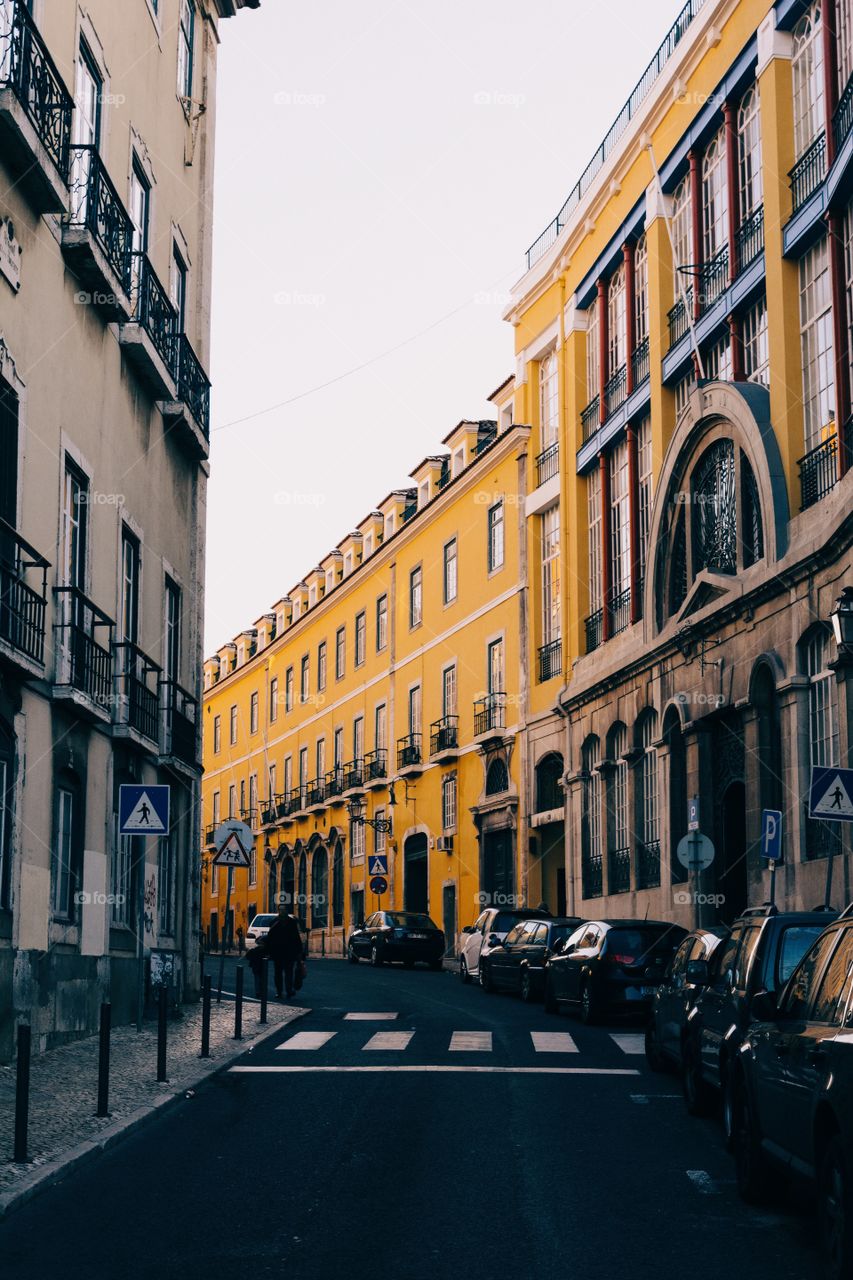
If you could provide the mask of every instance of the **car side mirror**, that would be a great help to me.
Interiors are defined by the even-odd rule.
[[[504,946],[504,941],[495,934],[493,933],[488,936],[487,942],[490,947]]]
[[[758,1021],[772,1021],[778,1017],[779,1012],[776,994],[765,989],[756,993],[751,1002],[750,1011],[752,1018]]]
[[[710,982],[710,975],[708,962],[703,959],[697,959],[688,961],[686,972],[686,978],[689,983],[696,986],[707,986]]]
[[[468,925],[463,927],[462,932],[464,934],[469,935],[475,932],[474,926]]]
[[[561,939],[557,939],[552,945],[550,949],[550,953],[553,957],[563,952],[565,940]]]

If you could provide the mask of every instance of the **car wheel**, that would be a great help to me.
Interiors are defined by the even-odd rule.
[[[733,1103],[734,1151],[738,1189],[743,1199],[751,1203],[761,1203],[767,1200],[771,1174],[768,1162],[761,1148],[760,1137],[752,1107],[749,1100],[745,1083],[742,1079],[733,1083]]]
[[[851,1190],[842,1141],[836,1134],[828,1143],[818,1165],[818,1214],[820,1247],[823,1255],[826,1280],[842,1280],[849,1276],[853,1259],[853,1206],[851,1202]]]
[[[494,985],[488,964],[481,958],[479,965],[478,978],[481,989],[489,993],[494,992]]]
[[[460,958],[459,971],[460,978],[463,984],[469,984],[471,981],[471,977],[464,957]]]
[[[598,1020],[598,1008],[597,1003],[593,994],[590,981],[587,978],[582,985],[580,996],[580,1016],[581,1020],[584,1025],[592,1025]]]
[[[661,1073],[667,1069],[667,1062],[661,1051],[655,1022],[652,1018],[645,1029],[645,1054],[647,1062],[652,1071]]]
[[[354,964],[359,964],[359,958],[352,943],[350,942],[347,949],[347,955],[349,963]]]
[[[380,949],[377,943],[374,943],[371,948],[370,961],[372,966],[377,967],[382,967],[383,961]]]
[[[546,979],[544,995],[544,1007],[546,1012],[557,1014],[559,1013],[559,1004],[554,989],[552,978],[548,975]]]
[[[528,968],[522,972],[520,979],[520,991],[521,999],[526,1003],[532,1003],[534,999],[534,993],[531,975]]]
[[[693,1116],[707,1116],[713,1108],[714,1097],[710,1088],[701,1076],[699,1054],[695,1045],[689,1042],[684,1047],[682,1073],[682,1085],[685,1102],[688,1113]]]

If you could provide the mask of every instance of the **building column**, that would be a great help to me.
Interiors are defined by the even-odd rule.
[[[602,641],[609,640],[611,632],[610,606],[612,585],[610,509],[610,472],[608,454],[603,450],[599,455],[600,485],[601,490],[602,562],[602,618],[601,631]]]
[[[630,423],[626,429],[626,439],[628,466],[628,496],[629,518],[630,560],[630,619],[632,624],[638,622],[642,613],[639,595],[639,492],[638,469],[638,449],[636,427]]]
[[[635,284],[634,261],[634,246],[630,243],[625,243],[622,250],[625,273],[626,336],[626,395],[630,395],[634,389],[632,357],[635,345]]]
[[[826,161],[827,171],[832,165],[836,156],[833,119],[838,103],[837,19],[836,0],[821,0],[821,35],[826,144]]]
[[[696,322],[701,316],[701,301],[700,296],[701,276],[700,272],[703,264],[702,209],[702,188],[698,154],[692,147],[688,154],[691,199],[692,267],[694,272],[693,281],[693,318]]]
[[[742,323],[739,316],[733,314],[728,317],[730,336],[731,365],[732,369],[732,380],[736,382],[746,381],[742,332]]]
[[[606,419],[606,405],[605,388],[608,378],[609,343],[607,293],[606,283],[603,278],[597,281],[597,302],[599,326],[599,366],[598,370],[599,414],[599,421],[602,425]]]
[[[737,235],[740,223],[738,168],[738,142],[735,106],[727,100],[723,107],[726,148],[726,172],[728,191],[728,201],[727,226],[729,245],[729,284],[733,283],[738,273],[739,265],[737,247]]]

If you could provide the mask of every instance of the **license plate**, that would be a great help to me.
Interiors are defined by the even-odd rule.
[[[641,995],[645,997],[654,995],[656,990],[655,986],[642,986],[640,989]]]
[[[425,939],[429,936],[424,933],[411,933],[407,936],[411,939]]]

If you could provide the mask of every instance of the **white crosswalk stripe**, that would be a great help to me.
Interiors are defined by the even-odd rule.
[[[492,1032],[466,1031],[456,1031],[452,1034],[449,1046],[449,1051],[467,1051],[492,1052]]]
[[[529,1033],[536,1053],[547,1052],[574,1053],[579,1052],[578,1047],[569,1033],[561,1032],[533,1032]]]
[[[296,1033],[283,1043],[277,1046],[277,1050],[316,1050],[322,1047],[335,1036],[336,1032],[308,1031],[303,1031]]]
[[[399,1015],[395,1012],[349,1012],[344,1015],[344,1020],[351,1021],[388,1021],[395,1020]]]
[[[363,1051],[374,1050],[386,1051],[406,1049],[414,1034],[414,1031],[395,1031],[393,1032],[376,1032],[363,1047]]]
[[[625,1054],[638,1055],[644,1054],[645,1050],[645,1038],[643,1033],[611,1033],[610,1037],[614,1042]]]

